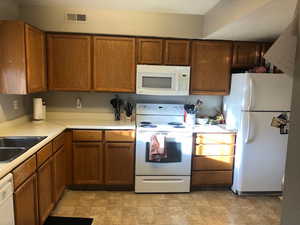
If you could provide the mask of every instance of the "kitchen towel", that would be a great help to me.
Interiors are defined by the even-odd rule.
[[[149,157],[149,161],[161,161],[161,159],[163,159],[167,158],[167,151],[165,147],[165,135],[153,135],[151,138],[150,146]]]

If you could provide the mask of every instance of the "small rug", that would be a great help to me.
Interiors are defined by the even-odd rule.
[[[63,217],[49,216],[44,224],[45,225],[91,225],[93,221],[93,219],[91,218],[87,218],[69,217]]]

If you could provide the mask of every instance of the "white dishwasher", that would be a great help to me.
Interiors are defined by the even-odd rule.
[[[14,219],[14,215],[13,196],[13,178],[12,174],[8,174],[8,175],[1,179],[0,182],[0,225],[13,225],[15,224]]]

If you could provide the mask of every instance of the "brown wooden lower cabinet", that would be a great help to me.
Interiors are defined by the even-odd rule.
[[[193,157],[192,168],[192,170],[232,170],[233,165],[233,161],[234,157],[232,156],[202,156],[200,157]]]
[[[96,142],[81,142],[73,144],[73,184],[78,185],[87,185],[91,184],[96,185],[100,185],[104,183],[103,170],[104,170],[103,161],[103,150],[102,143]]]
[[[28,159],[19,166],[13,171],[14,187],[15,190],[20,185],[36,171],[36,161],[37,163],[36,156],[34,155]]]
[[[105,185],[133,185],[134,173],[134,143],[106,143],[105,146]]]
[[[64,190],[66,185],[66,157],[65,150],[64,146],[57,151],[53,157],[54,167],[54,199],[56,203],[60,198],[63,193]]]
[[[54,187],[53,182],[54,173],[53,162],[53,158],[51,158],[45,162],[37,171],[38,183],[38,189],[39,209],[39,218],[40,224],[43,224],[52,210],[54,206],[54,202],[53,187]]]
[[[208,155],[212,155],[217,156],[217,155],[221,156],[225,155],[229,156],[234,155],[234,152],[235,146],[233,143],[232,145],[226,144],[222,145],[216,144],[203,144],[205,145],[199,144],[201,145],[196,145],[195,150],[195,155],[200,156]]]
[[[199,186],[228,186],[232,184],[232,171],[193,171],[192,174],[192,186],[196,187]]]
[[[38,211],[37,188],[37,182],[36,173],[29,178],[15,191],[14,196],[15,218],[16,225],[39,225]]]
[[[65,132],[65,141],[64,145],[66,158],[66,185],[71,185],[73,181],[72,177],[73,175],[73,161],[72,138],[72,130],[68,130],[66,131]]]

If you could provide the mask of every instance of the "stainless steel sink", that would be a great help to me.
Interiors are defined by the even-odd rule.
[[[24,153],[29,149],[43,140],[48,136],[15,136],[13,137],[0,137],[0,162],[9,162],[13,160]]]
[[[19,156],[26,152],[26,148],[20,148],[22,147],[17,148],[13,147],[0,147],[0,162],[9,162],[13,160]]]

